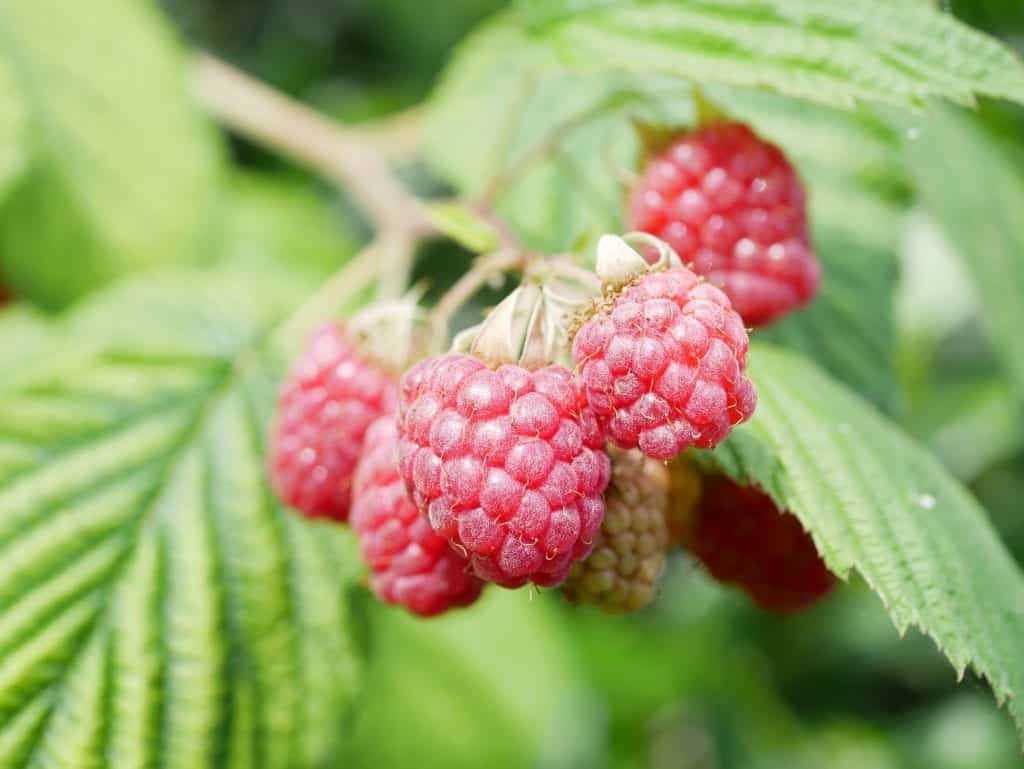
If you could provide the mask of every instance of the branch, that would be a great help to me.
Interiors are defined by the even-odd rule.
[[[523,252],[516,249],[505,249],[478,258],[470,269],[459,278],[438,301],[431,312],[431,320],[436,333],[447,333],[453,315],[487,283],[509,270],[523,268],[526,258]]]
[[[434,232],[418,201],[395,176],[376,144],[367,139],[365,132],[346,129],[309,108],[211,55],[199,54],[195,63],[195,88],[200,101],[210,113],[238,134],[268,146],[330,180],[350,194],[374,226],[379,241],[395,247],[380,254],[380,288],[383,295],[395,297],[405,288],[415,243]]]

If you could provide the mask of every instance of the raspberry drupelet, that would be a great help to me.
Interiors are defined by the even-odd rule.
[[[610,478],[610,465],[602,434],[571,372],[559,366],[550,366],[533,371],[509,363],[491,371],[478,357],[451,353],[419,363],[403,376],[400,417],[400,472],[417,507],[426,514],[434,531],[466,555],[476,576],[511,589],[529,582],[548,587],[562,583],[573,563],[589,554],[604,516],[603,493]]]
[[[282,501],[310,517],[346,521],[349,512],[352,480],[366,431],[377,418],[394,412],[397,401],[397,385],[394,377],[367,357],[350,340],[339,324],[326,324],[313,333],[303,354],[294,366],[281,390],[271,446],[270,471],[274,487]]]
[[[756,405],[756,393],[744,370],[749,343],[746,329],[724,293],[685,268],[679,267],[644,274],[603,304],[578,328],[571,348],[590,407],[606,427],[609,436],[621,449],[637,448],[654,459],[669,460],[691,446],[711,449],[728,435],[733,426],[751,417]]]
[[[743,487],[723,476],[704,479],[704,488],[687,545],[693,554],[716,580],[739,587],[760,607],[773,612],[788,613],[807,608],[828,594],[835,584],[835,578],[821,559],[811,538],[794,515],[779,510],[770,497],[755,487]]]
[[[809,242],[805,192],[799,176],[780,149],[757,136],[748,126],[733,122],[714,122],[680,138],[651,160],[630,194],[629,214],[632,227],[656,235],[673,247],[685,264],[725,291],[747,325],[762,326],[808,303],[816,295],[821,279],[821,268]]]
[[[370,569],[370,587],[382,601],[402,606],[420,616],[434,616],[455,607],[468,606],[479,597],[483,583],[469,572],[469,564],[451,548],[446,540],[435,534],[408,496],[398,470],[398,429],[393,417],[382,417],[375,422],[366,433],[362,456],[355,473],[350,523],[359,540],[361,554]]]

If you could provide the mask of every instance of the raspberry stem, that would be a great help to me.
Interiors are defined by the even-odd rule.
[[[195,87],[200,101],[212,114],[237,133],[268,146],[322,175],[350,193],[374,227],[377,238],[391,242],[393,247],[378,254],[379,294],[382,299],[397,299],[407,286],[415,243],[435,232],[418,199],[409,192],[392,171],[385,157],[366,138],[346,129],[302,104],[209,54],[200,54],[195,62]]]
[[[469,301],[485,284],[511,270],[524,268],[527,258],[523,251],[512,248],[506,248],[480,257],[474,262],[473,266],[454,283],[435,305],[431,314],[431,322],[437,336],[447,336],[452,318],[465,303]]]
[[[274,345],[289,355],[301,344],[302,337],[318,323],[334,315],[343,307],[369,288],[377,278],[382,254],[409,244],[395,242],[386,238],[380,238],[372,241],[338,270],[311,296],[302,304],[278,327],[273,338]]]

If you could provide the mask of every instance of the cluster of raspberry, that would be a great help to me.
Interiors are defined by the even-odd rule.
[[[344,323],[327,324],[314,333],[281,392],[270,461],[273,483],[283,501],[308,516],[349,523],[358,537],[371,588],[381,600],[430,617],[476,601],[484,585],[560,587],[569,600],[619,613],[637,610],[654,599],[671,548],[684,546],[715,578],[742,587],[762,607],[783,612],[805,607],[829,591],[834,582],[796,518],[779,510],[764,492],[698,470],[690,457],[693,449],[712,449],[754,413],[757,397],[746,371],[749,326],[766,325],[812,300],[822,275],[808,238],[805,196],[798,175],[779,150],[739,123],[717,122],[671,141],[651,159],[628,199],[631,222],[644,236],[601,238],[594,277],[599,287],[587,301],[555,313],[547,287],[523,286],[505,300],[466,343],[395,372]],[[552,336],[560,340],[566,365],[559,362]]]

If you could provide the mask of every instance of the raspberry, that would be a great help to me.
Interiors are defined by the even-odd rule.
[[[556,365],[532,372],[516,365],[503,365],[493,371],[473,356],[449,354],[413,367],[402,380],[403,413],[400,417],[400,471],[415,504],[427,514],[433,530],[469,557],[474,572],[481,578],[505,587],[518,587],[529,581],[545,587],[563,582],[573,562],[589,554],[605,513],[602,495],[609,481],[610,467],[601,432],[570,371]]]
[[[357,350],[338,324],[326,324],[314,332],[303,355],[294,367],[280,393],[270,461],[271,476],[278,494],[284,502],[310,517],[323,517],[343,521],[348,517],[352,479],[365,433],[372,422],[382,415],[394,413],[398,389],[393,377]]]
[[[688,539],[694,524],[695,510],[701,496],[702,486],[701,476],[692,462],[683,457],[678,457],[668,464],[669,479],[668,508],[667,518],[672,544],[681,544]]]
[[[454,551],[443,538],[437,536],[409,498],[398,470],[398,429],[393,417],[381,417],[366,432],[362,455],[354,476],[351,524],[359,539],[361,555],[371,570],[370,585],[374,593],[384,602],[403,606],[419,616],[434,616],[454,607],[467,606],[479,597],[483,583],[469,572],[467,562]]]
[[[605,496],[606,513],[592,553],[584,560],[575,564],[562,588],[565,595],[571,602],[592,604],[609,613],[628,613],[647,606],[654,598],[665,566],[670,540],[666,518],[669,483],[668,471],[662,464],[645,457],[637,451],[612,450],[612,478]]]
[[[1,284],[0,285],[0,307],[1,307],[9,303],[13,300],[13,295],[7,287]]]
[[[605,426],[610,437],[623,449],[639,447],[650,458],[669,460],[690,446],[712,448],[726,437],[734,425],[749,418],[756,405],[756,392],[744,371],[749,338],[741,320],[722,291],[700,280],[686,268],[649,272],[628,285],[581,325],[573,340],[573,352],[590,406]]]
[[[697,510],[690,549],[717,581],[739,586],[762,608],[776,612],[793,612],[810,606],[828,593],[836,581],[819,556],[812,540],[795,516],[780,511],[768,495],[753,487],[742,487],[723,477],[705,479],[705,489]]]
[[[821,268],[809,244],[805,191],[797,174],[780,149],[758,137],[745,124],[717,122],[678,139],[651,161],[630,195],[630,225],[664,239],[693,270],[724,290],[747,325],[761,326],[811,301],[821,281]]]

